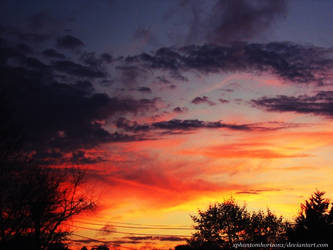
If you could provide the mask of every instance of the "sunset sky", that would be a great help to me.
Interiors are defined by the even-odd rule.
[[[24,134],[25,147],[38,163],[58,167],[78,167],[86,172],[86,181],[83,188],[98,203],[96,210],[73,219],[67,226],[73,229],[72,247],[90,246],[102,243],[127,248],[153,247],[167,249],[183,243],[185,238],[191,235],[192,215],[211,204],[233,196],[241,205],[245,202],[250,210],[269,209],[292,220],[297,214],[300,204],[316,189],[326,191],[327,197],[333,198],[333,120],[333,1],[302,0],[280,1],[213,0],[209,1],[191,0],[70,0],[42,0],[24,1],[2,0],[0,4],[0,78],[6,90],[4,97],[12,109],[12,116]]]

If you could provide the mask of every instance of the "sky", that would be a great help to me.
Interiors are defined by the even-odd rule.
[[[332,82],[333,58],[332,1],[296,0],[288,1],[200,0],[105,0],[95,1],[5,0],[0,2],[0,57],[2,96],[12,111],[11,116],[24,135],[25,149],[38,163],[55,167],[78,167],[86,173],[85,192],[97,201],[96,211],[76,217],[68,226],[74,231],[72,247],[104,243],[122,248],[153,248],[166,249],[182,243],[191,235],[192,215],[211,204],[233,197],[241,204],[245,203],[250,210],[268,209],[291,220],[296,216],[301,202],[317,189],[325,191],[328,197],[333,197],[332,173],[333,169],[331,154],[333,143],[333,91]]]

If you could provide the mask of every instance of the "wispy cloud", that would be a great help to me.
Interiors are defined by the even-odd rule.
[[[333,91],[321,91],[315,95],[311,96],[306,95],[296,96],[287,96],[283,95],[272,97],[264,97],[251,101],[254,105],[260,108],[263,108],[269,111],[286,112],[294,112],[299,113],[319,115],[329,117],[333,117]]]
[[[200,96],[196,97],[191,101],[194,104],[200,104],[205,103],[211,106],[217,105],[216,104],[216,103],[210,100],[209,99],[207,96],[198,97]]]
[[[125,65],[140,65],[140,67],[152,70],[164,70],[169,72],[171,77],[177,76],[177,80],[183,72],[191,71],[195,71],[202,74],[212,73],[233,72],[251,72],[256,73],[265,72],[274,74],[285,80],[296,83],[306,83],[315,82],[319,84],[323,84],[330,79],[330,72],[333,67],[333,61],[330,56],[333,50],[311,46],[305,46],[289,42],[275,42],[264,44],[254,44],[241,42],[225,45],[202,45],[200,46],[192,45],[180,48],[161,48],[152,53],[145,53],[135,56],[126,57],[124,61]]]
[[[154,122],[149,124],[139,124],[135,121],[130,121],[123,117],[118,119],[115,123],[117,127],[125,130],[126,131],[130,131],[137,132],[141,131],[162,130],[176,130],[185,131],[201,129],[226,129],[238,131],[269,131],[281,129],[290,128],[295,126],[299,126],[299,124],[283,123],[276,122],[266,123],[240,124],[225,123],[221,121],[209,122],[211,121],[191,120],[182,120],[176,119],[165,121]]]

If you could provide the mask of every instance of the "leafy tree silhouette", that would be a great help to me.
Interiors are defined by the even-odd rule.
[[[0,206],[1,217],[0,236],[0,248],[9,249],[19,249],[21,248],[11,246],[24,245],[24,249],[51,249],[57,245],[57,249],[66,249],[64,242],[71,233],[67,229],[63,227],[63,223],[72,217],[86,210],[90,210],[94,207],[94,203],[89,200],[78,190],[83,178],[82,173],[76,171],[70,172],[67,170],[57,171],[47,168],[35,166],[24,165],[8,171],[6,176],[1,176],[0,180],[6,178],[7,182],[7,186],[2,188],[0,192],[0,197],[1,201]],[[61,244],[63,247],[59,248]]]
[[[197,224],[193,227],[198,231],[194,234],[189,242],[191,246],[196,248],[203,247],[209,248],[224,247],[232,247],[232,244],[239,241],[243,238],[246,225],[248,225],[250,221],[250,215],[246,210],[245,206],[241,207],[235,203],[234,199],[230,199],[221,203],[217,203],[213,205],[210,205],[207,211],[199,211],[199,216],[192,216],[192,220]]]
[[[272,213],[268,208],[266,214],[263,211],[253,212],[251,216],[250,221],[245,230],[245,242],[251,243],[256,243],[260,242],[267,243],[275,243],[279,242],[280,243],[286,240],[286,232],[290,225],[289,223],[283,220],[283,217],[278,217]]]
[[[328,198],[324,198],[325,193],[317,190],[312,196],[301,205],[301,210],[295,222],[296,222],[294,227],[290,228],[288,234],[290,241],[298,242],[325,243],[333,244],[332,234],[333,236],[333,207]]]
[[[232,198],[223,202],[212,205],[205,211],[199,211],[197,216],[191,216],[195,224],[194,229],[198,230],[196,231],[188,242],[188,246],[179,246],[178,249],[229,249],[233,248],[233,244],[244,242],[248,243],[253,242],[272,243],[284,241],[286,240],[286,230],[288,226],[288,223],[284,222],[282,217],[277,217],[269,210],[265,213],[261,211],[249,213],[245,206],[239,206]]]

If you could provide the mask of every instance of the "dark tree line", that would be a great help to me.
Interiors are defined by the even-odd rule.
[[[328,199],[324,198],[324,192],[316,191],[312,196],[301,205],[301,211],[293,223],[288,222],[281,217],[274,215],[269,209],[265,212],[261,211],[257,212],[249,212],[245,206],[240,206],[232,199],[223,202],[210,205],[208,209],[204,211],[199,210],[197,215],[192,217],[194,224],[194,228],[196,231],[186,245],[178,245],[175,250],[196,249],[230,249],[234,248],[234,244],[241,243],[262,243],[266,244],[301,243],[314,243],[318,244],[323,243],[331,247],[333,246],[333,203]],[[261,249],[268,249],[266,247]]]

